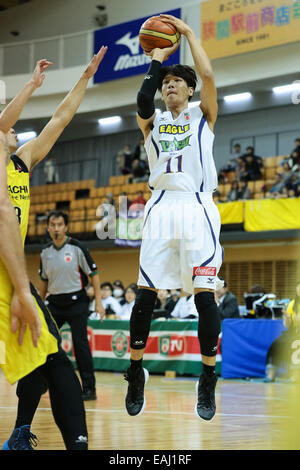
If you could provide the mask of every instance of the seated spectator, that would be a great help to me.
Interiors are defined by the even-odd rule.
[[[145,205],[147,201],[145,199],[143,196],[143,192],[141,191],[139,191],[138,194],[137,198],[136,198],[132,201],[132,205],[134,204],[138,204]]]
[[[251,153],[253,148],[254,147],[249,147],[247,148],[252,150],[250,151],[245,156],[245,173],[242,179],[246,179],[248,181],[254,181],[262,179],[261,166],[259,159],[261,157],[257,157]]]
[[[291,165],[291,168],[294,164],[299,163],[300,163],[300,138],[296,138],[295,141],[295,147],[291,153],[290,157],[291,161],[292,159],[290,167]]]
[[[117,299],[121,306],[124,302],[124,288],[123,283],[119,280],[115,280],[112,285],[113,287],[113,297]]]
[[[144,139],[142,138],[139,143],[136,147],[134,154],[134,159],[138,159],[144,167],[144,168],[148,169],[148,159],[146,151],[144,145]]]
[[[171,313],[171,317],[177,319],[194,319],[198,318],[198,313],[195,304],[193,295],[188,294],[187,296],[180,297],[173,310]]]
[[[121,312],[121,306],[118,301],[118,300],[113,297],[112,295],[113,291],[113,287],[111,283],[107,282],[105,282],[100,285],[102,302],[104,308],[106,312],[106,314],[105,318],[115,318],[116,315],[119,316]]]
[[[221,320],[224,320],[226,318],[238,318],[240,317],[237,297],[229,291],[227,285],[226,281],[224,281],[224,286],[218,290],[216,290],[216,302],[217,302],[221,317]]]
[[[226,183],[227,181],[227,173],[235,170],[238,163],[238,158],[242,156],[241,147],[239,143],[235,143],[237,144],[234,144],[234,151],[231,155],[227,163],[228,164],[223,167],[222,167],[218,176],[219,176],[219,182]]]
[[[222,198],[220,193],[219,190],[215,190],[213,193],[213,199],[216,204],[219,203],[220,203],[224,202],[223,198]]]
[[[239,199],[243,200],[247,200],[252,198],[252,194],[250,188],[249,189],[247,180],[244,180],[242,179],[239,186]]]
[[[262,157],[255,155],[254,151],[254,147],[250,146],[249,145],[246,149],[246,153],[242,155],[243,161],[244,159],[245,163],[248,156],[253,156],[253,158],[258,164],[261,169],[263,166],[263,161]]]
[[[165,289],[160,289],[162,290],[158,290],[157,299],[154,309],[153,314],[153,318],[157,318],[161,317],[170,318],[170,315],[174,308],[177,302],[170,294],[170,291]]]
[[[238,181],[234,180],[231,185],[231,189],[229,191],[227,195],[227,202],[236,201],[240,198],[240,194],[239,185]]]
[[[284,190],[285,185],[283,180],[281,176],[281,174],[277,173],[275,175],[275,180],[273,186],[269,189],[269,193],[271,197],[282,197],[284,192],[283,190]]]
[[[241,181],[245,176],[245,162],[242,157],[239,157],[237,160],[237,164],[235,170],[235,178],[237,181]]]
[[[138,197],[135,198],[132,202],[129,209],[129,217],[135,218],[138,217],[142,217],[144,212],[145,205],[147,201],[144,199],[142,190],[138,192]]]
[[[134,305],[138,289],[136,284],[130,284],[125,290],[124,294],[125,298],[125,302],[121,307],[121,311],[119,315],[117,316],[119,316],[121,320],[130,320],[132,309]]]
[[[122,175],[126,175],[131,173],[132,160],[132,156],[131,147],[128,143],[124,148],[119,151],[116,158],[117,165],[119,170]]]
[[[296,197],[300,197],[300,184],[298,184],[295,186],[294,195]]]

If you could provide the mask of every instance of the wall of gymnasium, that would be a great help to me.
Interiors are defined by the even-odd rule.
[[[70,34],[88,30],[96,29],[99,27],[95,17],[102,13],[97,8],[97,4],[106,6],[108,26],[132,20],[141,17],[150,16],[157,12],[170,10],[177,8],[184,8],[186,12],[186,18],[194,29],[199,32],[199,10],[200,0],[164,0],[163,4],[158,0],[153,0],[149,2],[137,0],[127,0],[122,2],[118,0],[69,0],[51,0],[51,8],[48,0],[34,0],[26,4],[1,12],[1,20],[0,43],[9,43],[44,38],[60,35]],[[20,32],[19,36],[13,37],[10,32],[16,30]]]
[[[219,275],[226,279],[229,289],[238,297],[239,303],[243,304],[243,295],[255,284],[261,284],[268,293],[275,293],[278,298],[293,298],[296,284],[300,279],[300,242],[282,240],[275,242],[271,240],[261,243],[257,242],[247,243],[230,243],[224,244],[224,262]],[[89,250],[99,268],[99,273],[101,282],[107,281],[112,282],[118,279],[126,286],[133,282],[137,283],[139,264],[139,249],[120,249],[116,248],[108,250],[94,249]],[[29,275],[32,282],[37,286],[39,281],[38,271],[39,265],[39,253],[27,253],[26,257]]]

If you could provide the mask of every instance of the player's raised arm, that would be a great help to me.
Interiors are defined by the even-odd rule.
[[[14,126],[18,119],[25,105],[32,94],[37,88],[41,86],[44,80],[45,76],[44,71],[53,63],[45,59],[42,59],[37,62],[35,69],[31,78],[24,86],[23,88],[17,95],[6,107],[0,115],[0,129],[6,133]]]
[[[215,84],[214,75],[211,63],[204,49],[203,49],[194,32],[184,21],[171,15],[160,15],[160,19],[174,25],[180,33],[187,38],[193,58],[196,70],[202,81],[202,85],[200,95],[201,102],[200,106],[207,119],[208,125],[212,131],[217,118],[218,111],[217,96],[217,92]]]
[[[73,118],[84,96],[89,79],[94,76],[107,50],[107,47],[102,46],[98,53],[94,55],[88,66],[72,89],[58,107],[51,119],[42,131],[38,137],[23,145],[16,153],[25,163],[30,170],[47,155],[54,144],[65,128]]]
[[[155,110],[154,99],[158,86],[160,71],[162,62],[168,59],[171,54],[179,47],[179,42],[171,47],[162,49],[156,48],[145,54],[152,58],[151,64],[140,89],[137,96],[137,122],[144,136],[144,139],[146,139],[152,127],[155,116]]]
[[[0,258],[7,270],[15,290],[17,300],[12,309],[12,322],[11,326],[14,334],[19,328],[19,342],[21,345],[27,324],[31,330],[33,343],[37,347],[37,342],[40,335],[41,326],[38,314],[30,292],[29,283],[21,237],[16,215],[8,194],[7,188],[6,161],[9,156],[9,150],[4,133],[0,131]]]

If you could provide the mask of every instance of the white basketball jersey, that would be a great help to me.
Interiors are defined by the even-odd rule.
[[[216,188],[218,184],[216,168],[213,157],[213,150],[214,134],[210,129],[204,116],[199,106],[183,110],[177,118],[173,119],[171,111],[167,111],[157,115],[154,120],[154,127],[148,136],[145,142],[145,147],[148,156],[150,173],[149,181],[149,185],[152,190],[164,190],[194,192],[213,192]]]

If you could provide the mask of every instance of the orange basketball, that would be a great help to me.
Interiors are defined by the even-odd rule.
[[[153,16],[145,21],[141,27],[139,34],[139,40],[142,48],[145,52],[149,52],[155,48],[163,48],[170,47],[180,40],[180,34],[177,30],[175,26],[169,23],[164,22],[157,16]]]

